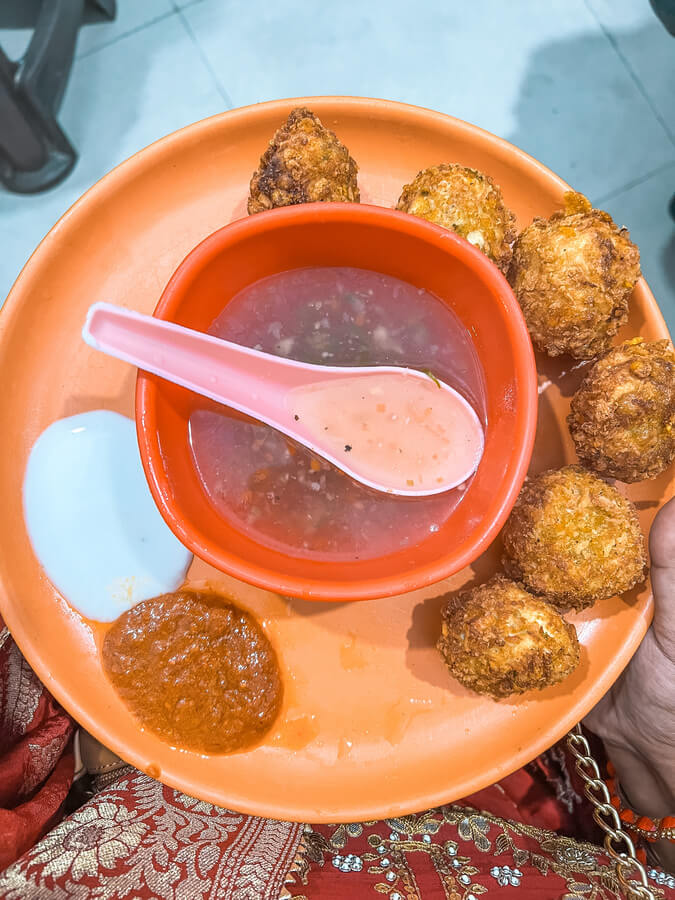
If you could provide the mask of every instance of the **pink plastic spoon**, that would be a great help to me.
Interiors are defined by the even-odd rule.
[[[425,496],[449,490],[466,481],[478,467],[484,448],[484,432],[475,410],[456,390],[417,370],[398,367],[338,367],[313,365],[278,357],[158,319],[104,303],[91,306],[83,330],[83,340],[92,347],[266,423],[318,454],[358,481],[378,491],[410,496]]]

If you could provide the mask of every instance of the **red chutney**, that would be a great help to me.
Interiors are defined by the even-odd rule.
[[[199,409],[190,417],[190,441],[194,463],[207,495],[219,514],[258,543],[301,557],[340,561],[381,557],[422,541],[439,529],[462,500],[468,483],[436,496],[409,498],[378,492],[364,486],[267,425],[243,421],[224,410]],[[280,356],[325,365],[397,365],[427,370],[460,392],[476,410],[484,428],[486,424],[484,377],[471,337],[459,318],[437,296],[393,277],[364,269],[322,267],[290,270],[254,283],[231,299],[209,330],[211,334]]]
[[[279,667],[274,649],[253,617],[217,594],[182,590],[140,603],[119,617],[106,634],[102,652],[104,668],[115,688],[141,724],[175,746],[204,753],[226,753],[245,749],[257,743],[273,724],[281,705],[283,691]]]

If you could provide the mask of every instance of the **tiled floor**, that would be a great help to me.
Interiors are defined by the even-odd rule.
[[[88,25],[81,31],[75,63],[60,120],[82,156],[67,181],[48,193],[26,198],[0,191],[0,301],[32,250],[63,211],[87,188],[114,165],[153,140],[192,121],[230,107],[276,97],[334,93],[389,97],[440,109],[480,125],[511,140],[561,174],[629,227],[642,252],[643,270],[675,331],[675,226],[666,208],[675,187],[675,43],[652,14],[647,0],[473,0],[469,4],[448,0],[426,0],[413,6],[400,0],[351,0],[319,4],[303,0],[133,0],[120,0],[117,22]],[[4,27],[0,3],[0,43],[11,56],[20,54],[29,33]]]

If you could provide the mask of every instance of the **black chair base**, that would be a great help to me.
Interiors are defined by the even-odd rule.
[[[72,65],[78,29],[83,22],[86,3],[95,8],[105,17],[112,20],[116,13],[115,0],[43,0],[29,46],[19,62],[10,61],[0,47],[0,180],[7,189],[19,193],[35,193],[53,186],[68,175],[77,160],[77,153],[55,119],[65,91]]]

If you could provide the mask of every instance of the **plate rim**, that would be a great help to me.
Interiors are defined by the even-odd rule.
[[[426,122],[435,120],[447,127],[449,121],[459,132],[480,137],[496,147],[509,148],[521,162],[538,170],[562,190],[572,189],[563,179],[520,148],[480,127],[435,110],[396,101],[337,95],[321,95],[313,97],[285,98],[228,110],[190,124],[158,139],[119,164],[97,181],[68,208],[39,243],[19,273],[0,312],[0,350],[3,345],[21,308],[18,286],[38,264],[38,256],[51,249],[71,220],[92,196],[102,200],[116,189],[117,182],[130,176],[171,144],[193,139],[222,119],[244,119],[255,110],[276,111],[283,115],[293,106],[329,103],[380,115],[384,120],[388,113],[406,113]],[[642,613],[625,639],[590,688],[570,706],[567,712],[538,734],[537,738],[519,751],[511,751],[506,760],[492,766],[487,776],[476,775],[455,780],[453,795],[462,797],[481,789],[519,768],[556,741],[585,716],[617,679],[634,654],[649,626],[653,611],[653,599],[647,582],[648,593]],[[18,627],[17,638],[13,625],[17,624],[3,579],[0,573],[0,609],[6,626],[31,667],[50,692],[75,720],[108,747],[121,749],[124,759],[143,771],[149,766],[140,753],[134,752],[125,739],[116,740],[113,726],[103,718],[94,720],[68,691],[62,692],[27,631]],[[429,808],[449,801],[442,790],[415,791],[415,802],[369,804],[367,809],[353,806],[339,811],[310,808],[305,804],[278,803],[271,797],[263,801],[249,800],[238,809],[247,814],[279,819],[323,823],[361,821],[372,818],[384,818]],[[162,768],[161,781],[169,786],[220,805],[227,802],[214,786],[197,785],[189,772],[178,778]],[[641,278],[644,296],[656,327],[666,336],[670,336],[664,317],[646,281]],[[675,489],[675,476],[673,472],[665,494],[672,496]]]

